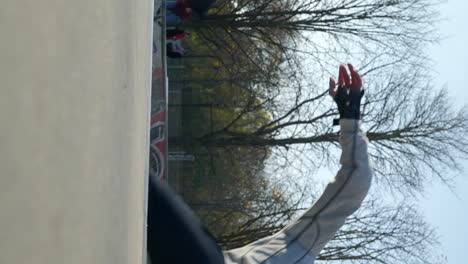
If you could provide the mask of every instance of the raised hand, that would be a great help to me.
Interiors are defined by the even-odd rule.
[[[360,119],[360,102],[365,90],[360,89],[362,88],[362,81],[360,76],[355,70],[352,64],[348,64],[349,71],[351,75],[351,78],[343,64],[339,66],[338,83],[338,89],[336,89],[336,82],[334,78],[330,76],[329,85],[329,95],[334,99],[337,104],[340,116],[340,119],[344,118],[351,119]]]

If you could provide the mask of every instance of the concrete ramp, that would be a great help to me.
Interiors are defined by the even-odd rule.
[[[68,264],[143,263],[145,259],[146,188],[149,138],[153,0],[97,0],[61,1],[51,0],[5,0],[0,9],[0,83],[0,263]]]

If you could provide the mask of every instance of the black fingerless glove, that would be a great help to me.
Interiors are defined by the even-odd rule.
[[[360,120],[360,107],[361,99],[364,94],[364,90],[359,91],[348,89],[345,87],[339,87],[335,96],[334,99],[337,104],[340,117],[341,118],[333,120],[333,125],[339,125],[339,119],[343,119],[343,118],[348,119],[353,119]]]

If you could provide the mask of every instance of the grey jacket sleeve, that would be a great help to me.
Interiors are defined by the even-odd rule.
[[[360,121],[351,119],[340,119],[341,128],[340,141],[342,152],[340,161],[341,167],[336,176],[327,186],[321,197],[300,217],[275,235],[257,241],[244,247],[225,252],[226,263],[243,263],[247,264],[270,263],[286,264],[299,263],[312,263],[327,242],[331,240],[336,232],[344,223],[346,218],[358,209],[368,192],[371,182],[372,175],[367,150],[368,141],[365,135],[360,129]]]

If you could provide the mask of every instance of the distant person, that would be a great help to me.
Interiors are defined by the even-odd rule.
[[[148,205],[148,248],[149,258],[153,264],[165,263],[176,264],[194,263],[201,264],[313,264],[319,253],[332,238],[348,217],[360,207],[369,190],[373,173],[370,166],[367,148],[368,142],[365,133],[361,131],[360,110],[360,104],[363,93],[361,77],[349,63],[350,78],[344,65],[339,66],[338,90],[334,79],[330,77],[329,86],[329,94],[336,103],[340,117],[339,121],[340,131],[340,143],[342,150],[340,162],[341,167],[334,179],[329,183],[320,198],[301,216],[276,234],[261,239],[240,248],[222,252],[211,235],[204,229],[200,221],[184,202],[167,187],[156,179],[150,178]]]
[[[166,30],[166,39],[170,40],[174,40],[183,39],[191,36],[191,34],[190,33],[178,28],[174,28],[176,29],[172,29]]]
[[[169,57],[174,58],[179,58],[185,55],[186,55],[187,51],[186,49],[182,47],[182,39],[187,38],[185,37],[190,37],[190,33],[179,29],[174,29],[172,30],[167,30],[166,35],[166,39],[168,54]]]
[[[179,58],[187,54],[187,50],[182,47],[181,40],[179,39],[175,40],[167,40],[167,56],[171,58]]]
[[[191,7],[191,1],[193,0],[179,0],[175,1],[167,1],[166,6],[167,11],[166,14],[166,23],[169,25],[175,25],[180,24],[183,20],[187,19],[192,15],[193,11]]]

